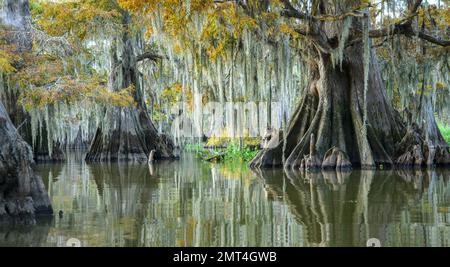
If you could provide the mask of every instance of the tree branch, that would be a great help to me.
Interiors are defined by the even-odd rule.
[[[431,35],[424,30],[418,31],[420,32],[415,32],[410,24],[396,24],[392,29],[386,28],[375,30],[369,31],[369,37],[373,38],[377,38],[395,35],[400,34],[410,37],[416,36],[431,43],[445,47],[450,46],[450,40],[445,40]]]
[[[445,47],[446,47],[450,46],[450,40],[444,40],[433,36],[426,33],[422,31],[418,33],[418,37],[429,42]]]
[[[424,29],[417,31],[413,30],[412,23],[413,18],[417,15],[417,12],[422,3],[423,0],[416,0],[412,6],[408,10],[407,16],[395,24],[386,26],[386,27],[380,29],[372,30],[368,33],[370,38],[379,38],[396,35],[400,34],[409,37],[415,36],[419,38],[427,41],[431,43],[445,47],[450,46],[450,40],[445,40],[434,36],[428,33]],[[347,44],[352,44],[361,40],[360,35],[355,38],[351,38],[351,41]]]
[[[315,20],[313,17],[305,13],[299,11],[295,8],[292,5],[289,0],[282,0],[280,1],[284,4],[285,10],[280,14],[287,17],[295,18],[303,20]]]
[[[445,47],[450,47],[450,40],[441,39],[441,38],[433,36],[430,34],[424,31],[415,32],[411,27],[407,27],[403,26],[395,26],[392,30],[384,29],[373,30],[369,32],[369,38],[380,38],[387,37],[400,34],[409,37],[414,37],[414,36],[427,41],[434,44]],[[349,39],[352,40],[347,43],[347,46],[353,45],[353,44],[362,40],[360,36],[357,37],[355,36]]]
[[[147,59],[157,62],[155,61],[162,59],[163,57],[159,55],[152,52],[146,52],[136,57],[136,62],[139,62],[144,60]]]

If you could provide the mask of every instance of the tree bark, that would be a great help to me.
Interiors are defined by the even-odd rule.
[[[0,101],[0,223],[7,221],[8,222],[29,224],[35,222],[35,215],[46,214],[52,214],[53,212],[51,205],[50,200],[41,178],[33,173],[31,166],[33,162],[32,152],[29,146],[21,137],[13,125],[2,103]]]
[[[125,10],[122,14],[123,20],[124,30],[121,38],[116,40],[119,45],[113,45],[112,52],[112,70],[109,85],[113,91],[117,91],[134,86],[135,90],[134,98],[137,105],[132,107],[110,107],[106,109],[104,120],[97,130],[96,134],[86,158],[87,162],[106,161],[137,161],[142,162],[147,161],[151,151],[155,150],[155,159],[174,158],[174,145],[171,139],[164,135],[159,135],[150,118],[144,103],[142,89],[140,88],[139,75],[137,64],[139,56],[135,55],[137,49],[135,45],[136,41],[130,35],[129,30],[130,16]]]
[[[312,75],[308,90],[293,115],[287,128],[287,132],[276,147],[262,150],[250,163],[250,167],[257,168],[280,166],[296,169],[309,169],[316,168],[344,170],[354,167],[369,168],[381,167],[450,165],[449,148],[438,131],[432,136],[425,138],[424,131],[415,125],[406,125],[398,113],[387,100],[374,49],[370,49],[367,97],[364,97],[364,45],[361,40],[345,48],[342,67],[335,66],[329,52],[317,49],[311,52],[316,57],[311,64]],[[320,25],[321,32],[325,32],[329,39],[338,35],[339,31],[334,22],[325,22]],[[354,19],[352,31],[362,32],[361,21]],[[434,117],[430,116],[428,126],[437,128]],[[364,117],[365,98],[367,109],[367,118]],[[310,144],[311,137],[315,137],[314,144]]]

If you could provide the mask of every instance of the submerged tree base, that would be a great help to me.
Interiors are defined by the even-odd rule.
[[[155,151],[154,159],[176,159],[177,157],[174,153],[175,148],[171,139],[165,135],[159,135],[156,129],[145,111],[138,108],[122,108],[116,107],[107,111],[106,116],[107,118],[100,128],[98,128],[90,149],[86,157],[86,162],[119,161],[130,161],[147,162],[151,151]]]

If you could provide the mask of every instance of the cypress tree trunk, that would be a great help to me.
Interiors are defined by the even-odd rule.
[[[44,214],[52,214],[53,212],[48,195],[41,178],[33,173],[31,166],[33,162],[32,152],[29,146],[21,137],[13,125],[2,103],[0,101],[0,223],[5,222],[24,223],[29,224],[35,222],[35,215]]]
[[[139,76],[139,72],[137,68],[138,59],[136,55],[136,42],[130,34],[130,15],[126,12],[122,12],[123,22],[124,28],[122,38],[117,39],[115,44],[112,49],[112,70],[109,83],[111,90],[115,91],[119,91],[133,86],[135,90],[134,98],[137,105],[132,107],[110,107],[106,109],[103,123],[98,128],[96,134],[86,158],[87,162],[104,161],[146,161],[151,151],[154,150],[156,159],[170,158],[174,158],[174,144],[166,135],[159,135],[149,116],[148,112],[144,104],[142,88],[140,88]]]
[[[342,67],[332,61],[332,53],[311,47],[311,54],[315,55],[311,65],[312,72],[310,84],[306,94],[292,116],[285,135],[276,147],[262,150],[249,165],[254,168],[280,166],[297,169],[349,169],[353,167],[372,168],[379,167],[449,165],[450,161],[449,148],[439,131],[432,131],[435,135],[429,135],[426,142],[425,133],[428,129],[421,129],[413,124],[407,125],[387,100],[375,53],[371,48],[365,58],[364,45],[371,45],[369,41],[360,41],[347,46],[343,52]],[[335,22],[319,22],[319,32],[324,32],[329,40],[339,35],[340,31]],[[363,19],[354,18],[350,32],[363,32]],[[322,4],[321,10],[326,14],[333,14],[336,8]],[[430,116],[428,126],[437,129],[434,117]],[[366,84],[364,69],[369,66]]]

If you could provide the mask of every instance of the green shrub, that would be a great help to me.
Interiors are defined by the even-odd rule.
[[[253,159],[254,157],[258,153],[258,149],[254,149],[245,145],[242,149],[238,145],[232,144],[225,149],[225,160],[228,161],[240,160],[239,161],[247,162]]]
[[[205,149],[202,144],[189,144],[185,146],[185,150],[191,152],[195,152],[197,157],[206,160],[216,157],[215,162],[220,161],[224,161],[229,162],[236,161],[247,162],[254,158],[256,154],[257,154],[259,150],[250,146],[245,146],[241,149],[237,144],[232,143],[225,148]]]
[[[441,133],[448,144],[450,145],[450,125],[445,125],[441,123],[438,123],[438,126],[441,132]]]

